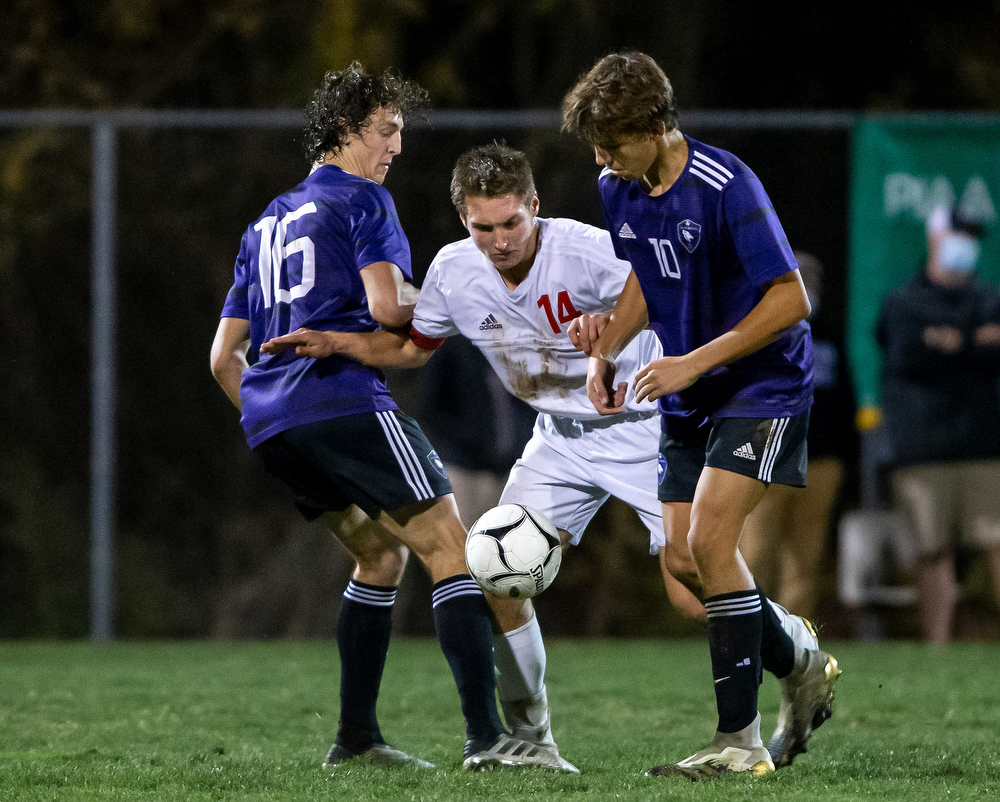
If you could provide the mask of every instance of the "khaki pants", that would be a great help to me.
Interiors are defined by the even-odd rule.
[[[929,555],[951,550],[959,544],[982,548],[990,548],[1000,545],[1000,460],[977,460],[925,464],[896,469],[892,478],[894,498],[897,506],[906,518],[915,537],[918,556]]]

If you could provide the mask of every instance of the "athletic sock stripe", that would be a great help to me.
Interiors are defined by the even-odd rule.
[[[758,605],[745,607],[732,607],[707,611],[707,618],[725,617],[754,614],[761,613],[761,608],[759,604]]]
[[[780,451],[784,432],[789,422],[789,418],[781,418],[773,420],[762,458],[758,477],[761,481],[770,482],[774,464]]]
[[[482,596],[482,591],[472,578],[470,577],[453,581],[432,590],[432,607],[435,607],[441,603],[462,596]]]
[[[708,617],[723,617],[758,613],[762,610],[759,594],[755,593],[751,596],[729,598],[713,601],[706,601],[705,606]]]
[[[707,609],[724,609],[736,607],[745,607],[760,604],[759,596],[754,597],[740,597],[720,600],[705,604]]]
[[[406,438],[397,419],[391,412],[377,412],[377,416],[406,481],[418,500],[426,500],[434,497],[430,484],[409,442]]]
[[[391,607],[394,603],[396,596],[396,590],[387,591],[377,590],[357,584],[350,580],[344,594],[344,598],[360,603],[374,606]]]

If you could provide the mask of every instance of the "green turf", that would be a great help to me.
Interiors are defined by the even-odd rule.
[[[549,690],[561,752],[584,771],[578,778],[539,770],[508,769],[474,775],[460,769],[463,735],[457,697],[443,658],[432,640],[396,640],[390,652],[379,710],[383,731],[392,743],[437,764],[435,771],[391,770],[349,765],[328,772],[319,766],[337,728],[337,669],[336,644],[321,642],[216,643],[0,643],[0,800],[415,800],[746,800],[962,800],[995,798],[1000,788],[1000,683],[996,678],[1000,646],[969,644],[937,649],[910,643],[832,645],[845,671],[839,683],[835,712],[794,766],[763,778],[729,777],[703,784],[642,777],[644,768],[683,757],[706,743],[714,727],[714,702],[704,641],[566,641],[549,643]],[[767,676],[760,697],[766,732],[771,730],[777,705],[777,684]]]

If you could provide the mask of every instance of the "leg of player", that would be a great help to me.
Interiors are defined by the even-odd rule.
[[[508,736],[503,730],[497,706],[493,655],[492,615],[482,592],[467,571],[464,556],[465,530],[460,521],[453,494],[429,502],[416,504],[383,516],[389,529],[395,524],[400,539],[422,560],[433,582],[432,601],[438,639],[456,680],[467,729],[464,767],[472,770],[501,765],[534,765],[561,770],[557,756],[519,738]]]
[[[337,737],[326,758],[325,765],[335,766],[356,758],[368,763],[383,765],[403,764],[418,767],[433,766],[385,743],[376,718],[376,704],[390,639],[396,588],[402,576],[408,554],[407,549],[381,525],[373,521],[355,505],[342,512],[329,512],[323,515],[323,522],[351,553],[357,564],[345,592],[338,619],[337,640],[341,663],[340,714]]]
[[[703,622],[707,621],[707,615],[704,606],[698,597],[684,584],[674,577],[668,565],[668,552],[665,548],[660,550],[659,557],[662,575],[667,594],[673,606],[687,618]]]
[[[767,746],[776,769],[790,765],[796,755],[805,751],[805,745],[813,730],[830,716],[833,693],[833,684],[840,672],[835,659],[818,648],[816,632],[809,620],[792,614],[769,599],[761,591],[761,662],[763,669],[774,675],[782,683],[782,699],[776,728]],[[701,599],[704,592],[687,540],[690,527],[692,505],[684,503],[663,504],[663,514],[666,548],[661,550],[661,564],[667,572]]]
[[[529,599],[515,599],[486,593],[496,624],[493,641],[498,696],[505,720],[513,735],[547,750],[559,764],[559,768],[570,773],[579,773],[578,769],[560,756],[551,731],[551,719],[545,683],[546,653],[542,636],[532,603]],[[559,530],[564,544],[568,542],[569,533]]]
[[[693,780],[712,778],[720,773],[749,771],[758,774],[773,771],[773,764],[760,736],[760,715],[757,708],[757,693],[760,680],[761,603],[759,594],[738,550],[738,543],[744,520],[763,494],[765,484],[734,473],[706,467],[701,473],[690,512],[691,525],[688,541],[704,591],[709,630],[709,643],[719,719],[715,737],[709,746],[677,764],[657,767],[647,772],[652,776],[683,776]]]
[[[666,589],[671,602],[687,616],[693,619],[705,621],[707,618],[702,601],[702,588],[696,565],[687,542],[687,534],[690,528],[691,504],[683,503],[662,504],[664,533],[666,542],[659,552],[659,559]]]

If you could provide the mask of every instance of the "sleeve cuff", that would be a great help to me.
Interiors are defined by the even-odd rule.
[[[442,346],[447,338],[434,338],[425,336],[411,326],[410,331],[410,337],[415,344],[419,347],[426,350],[436,350]]]

